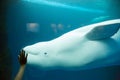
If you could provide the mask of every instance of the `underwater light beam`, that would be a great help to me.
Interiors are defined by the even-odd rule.
[[[74,6],[69,5],[57,2],[53,1],[55,2],[52,1],[42,0],[22,0],[24,1],[36,3],[48,5],[53,6],[65,8],[77,10],[82,11],[96,13],[104,13],[104,11],[103,10],[99,10],[87,8]]]

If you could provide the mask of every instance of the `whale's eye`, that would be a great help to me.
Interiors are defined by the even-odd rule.
[[[46,51],[44,54],[47,55]]]

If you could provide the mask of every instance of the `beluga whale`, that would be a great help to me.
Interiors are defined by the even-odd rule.
[[[64,34],[59,37],[49,41],[45,41],[36,43],[32,45],[25,46],[23,49],[28,56],[27,63],[28,64],[32,66],[36,66],[38,68],[48,69],[59,69],[72,70],[76,70],[91,69],[96,68],[109,66],[120,65],[120,19],[115,19],[111,20],[108,20],[97,23],[92,24],[80,27]]]

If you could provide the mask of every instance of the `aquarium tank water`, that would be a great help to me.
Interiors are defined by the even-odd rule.
[[[117,34],[115,40],[109,38],[114,35],[114,33],[120,33],[118,30],[120,22],[117,12],[119,10],[118,5],[119,2],[118,0],[20,0],[10,5],[9,6],[7,10],[7,21],[6,25],[7,25],[8,46],[10,53],[12,57],[12,80],[14,80],[14,79],[17,74],[19,70],[20,66],[18,59],[18,54],[19,56],[21,49],[25,49],[25,53],[28,53],[28,64],[26,65],[25,72],[24,72],[22,80],[120,80],[120,67],[118,64],[120,60],[115,63],[115,65],[101,66],[108,58],[112,58],[110,60],[111,63],[113,57],[117,58],[120,57],[120,55],[116,56],[111,56],[101,61],[101,63],[97,62],[94,61],[94,57],[98,56],[100,54],[93,54],[88,56],[84,56],[86,55],[80,53],[89,52],[94,53],[98,48],[98,53],[108,53],[115,52],[120,53],[119,48],[120,50],[120,39]],[[94,38],[97,40],[87,40],[82,37],[82,38],[77,37],[69,33],[80,28],[87,27],[85,26],[95,24],[97,23],[112,20],[117,20],[115,19],[119,20],[117,22],[113,21],[107,23],[118,23],[117,25],[113,25],[111,26],[115,26],[110,29],[108,28],[104,28],[108,30],[101,32],[97,29],[96,33],[106,33],[105,36],[110,35],[107,37],[103,37],[98,40],[98,38]],[[79,63],[77,59],[77,54],[74,56],[73,54],[77,48],[79,53],[82,57],[80,58],[85,58],[82,62],[81,64],[82,68],[77,67],[72,65],[77,65]],[[34,46],[36,47],[31,47],[30,49],[26,49],[24,48],[26,47],[34,44],[40,42],[40,44]],[[60,56],[52,53],[57,53],[56,50],[60,51],[59,53],[65,56],[67,57],[58,57]],[[75,33],[81,36],[86,32],[85,35],[89,29],[85,29],[82,34],[78,34],[77,32]],[[53,62],[56,62],[57,66],[53,67],[50,70],[49,67],[53,66]],[[74,42],[73,38],[77,42],[70,47],[72,42]],[[79,46],[80,47],[76,47],[79,43],[79,38],[81,42],[82,41]],[[37,57],[31,57],[31,54],[33,54]],[[40,57],[45,55],[47,59],[42,59],[45,57]],[[87,61],[92,61],[94,62],[87,63]],[[93,67],[89,66],[88,64],[92,64]],[[89,68],[83,67],[87,65],[88,65]],[[96,65],[100,65],[99,67],[95,67]],[[64,48],[69,47],[69,50]],[[56,60],[60,59],[61,60],[57,62]],[[70,36],[74,36],[69,38],[66,38]],[[108,55],[105,55],[101,57],[105,57]],[[43,64],[42,68],[39,66]],[[51,56],[56,59],[50,58]],[[104,24],[100,26],[104,27]],[[62,41],[64,43],[58,43]],[[93,46],[97,44],[99,46]],[[69,59],[67,59],[69,55],[70,55]],[[93,35],[92,31],[90,34]],[[115,41],[117,39],[118,43]],[[30,62],[32,64],[29,64],[29,60]],[[62,60],[64,64],[61,63]],[[115,3],[115,1],[118,1],[118,2]],[[103,39],[103,38],[107,38],[108,39]],[[75,60],[76,64],[75,63],[73,60]],[[93,58],[89,59],[89,57]],[[102,48],[99,49],[101,46]],[[48,68],[46,68],[47,65]],[[50,44],[47,43],[49,42]],[[43,50],[43,55],[42,53]],[[70,68],[73,67],[75,68]],[[112,33],[113,30],[113,34]]]

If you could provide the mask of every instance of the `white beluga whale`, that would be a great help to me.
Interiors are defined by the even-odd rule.
[[[107,66],[120,65],[120,25],[120,19],[116,19],[112,20],[109,20],[93,24],[81,27],[77,29],[71,31],[55,39],[48,41],[35,43],[35,44],[24,47],[23,50],[26,52],[24,53],[28,53],[28,64],[37,66],[38,68],[51,69],[56,69],[56,68],[73,70],[82,69],[89,69]]]

